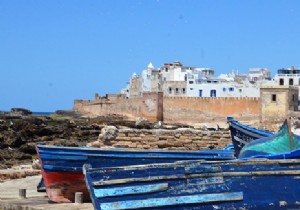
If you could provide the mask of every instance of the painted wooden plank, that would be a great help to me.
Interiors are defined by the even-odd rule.
[[[95,186],[100,186],[109,185],[120,184],[136,182],[143,182],[154,181],[163,180],[180,179],[184,179],[187,177],[184,175],[172,175],[168,176],[155,176],[151,177],[133,178],[129,178],[117,179],[101,181],[96,181],[92,182],[92,185]]]
[[[234,192],[232,193],[223,193],[211,194],[207,194],[188,196],[181,196],[173,197],[159,198],[140,200],[132,200],[115,202],[107,203],[102,203],[100,204],[101,210],[105,210],[126,209],[138,209],[154,207],[173,206],[178,205],[195,204],[208,203],[213,202],[236,201],[243,200],[243,192]]]
[[[279,170],[277,171],[257,171],[239,172],[225,172],[209,174],[210,173],[204,174],[192,174],[188,177],[204,177],[225,176],[271,176],[269,175],[276,176],[295,175],[300,175],[300,170]]]
[[[138,178],[129,178],[117,179],[100,181],[96,181],[92,182],[93,187],[94,186],[100,186],[109,185],[120,184],[136,182],[146,182],[150,181],[167,180],[185,179],[190,178],[212,177],[219,176],[217,177],[223,176],[221,177],[228,176],[265,176],[274,175],[278,176],[287,175],[300,175],[300,170],[279,170],[277,171],[260,171],[238,172],[232,172],[210,173],[197,174],[181,175],[159,176],[146,177]]]
[[[126,195],[141,194],[164,191],[168,189],[168,183],[163,183],[159,184],[143,185],[139,186],[125,187],[109,188],[103,189],[94,189],[94,193],[97,198],[107,197],[120,196]]]
[[[75,171],[79,172],[82,171],[82,167],[76,167],[64,166],[66,167],[61,166],[45,165],[42,166],[45,171],[66,171],[64,172],[70,171],[74,172]]]
[[[223,177],[211,177],[207,178],[195,178],[187,179],[187,185],[203,185],[216,184],[220,184],[224,183],[224,181]]]
[[[88,158],[85,156],[79,154],[75,155],[70,155],[58,154],[54,155],[56,154],[42,154],[40,155],[43,160],[60,160],[77,161],[86,161]]]
[[[199,166],[186,167],[185,169],[185,173],[189,174],[194,173],[210,173],[221,172],[222,170],[220,166],[203,165],[201,165]]]

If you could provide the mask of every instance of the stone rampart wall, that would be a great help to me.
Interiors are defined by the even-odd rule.
[[[98,115],[118,114],[127,116],[132,119],[136,119],[137,117],[141,117],[155,121],[161,121],[173,123],[191,123],[217,121],[226,121],[226,117],[230,115],[240,120],[248,120],[257,119],[259,116],[260,102],[259,98],[211,98],[189,97],[163,97],[162,92],[149,92],[147,93],[143,93],[143,97],[130,98],[118,97],[113,97],[113,101],[110,97],[87,101],[77,100],[74,103],[74,110],[81,112],[100,116]]]
[[[179,122],[186,123],[184,122],[219,121],[225,121],[227,116],[231,116],[235,117],[240,120],[249,120],[254,119],[259,117],[259,111],[260,103],[259,98],[210,98],[188,97],[164,97],[164,121],[169,122]]]
[[[130,148],[153,149],[161,148],[160,149],[165,148],[175,150],[192,150],[215,149],[223,149],[227,145],[231,143],[230,134],[228,129],[224,129],[216,131],[200,130],[193,129],[189,128],[181,128],[176,130],[154,129],[150,130],[144,129],[119,129],[116,138],[108,140],[103,139],[99,138],[97,142],[92,143],[91,146],[98,147],[103,147],[107,146],[109,147]]]

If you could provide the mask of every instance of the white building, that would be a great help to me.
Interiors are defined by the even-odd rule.
[[[196,97],[260,97],[260,85],[266,82],[270,75],[264,72],[271,72],[267,69],[261,68],[256,68],[254,69],[250,69],[250,74],[246,75],[247,74],[240,74],[232,72],[231,74],[222,74],[217,78],[211,77],[199,79],[191,79],[187,81],[187,96]]]
[[[294,66],[291,68],[284,69],[284,68],[278,70],[276,75],[275,76],[273,80],[277,85],[286,86],[290,85],[293,86],[299,86],[300,84],[300,70],[295,68]]]
[[[260,91],[260,85],[270,80],[270,71],[265,68],[253,68],[249,69],[249,74],[238,74],[238,71],[227,74],[222,74],[218,77],[214,77],[214,70],[207,68],[200,68],[185,66],[183,66],[181,62],[177,61],[171,63],[165,63],[161,68],[155,69],[151,62],[144,71],[143,69],[141,77],[134,73],[127,87],[122,90],[122,93],[126,93],[128,97],[136,97],[142,95],[143,92],[148,91],[163,91],[165,96],[172,96],[179,97],[177,96],[200,97],[259,97]]]
[[[151,81],[152,71],[155,70],[155,69],[151,62],[150,62],[147,68],[148,69],[143,70],[142,73],[142,87],[141,87],[143,92],[147,91],[151,91]]]

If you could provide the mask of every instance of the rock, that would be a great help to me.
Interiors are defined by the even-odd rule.
[[[104,141],[108,140],[112,140],[116,139],[116,138],[118,134],[118,129],[114,126],[107,126],[103,128],[102,127],[101,134],[99,134],[99,138]]]
[[[31,115],[32,113],[32,111],[22,108],[12,108],[11,110],[11,114],[20,115]]]
[[[153,124],[151,123],[147,120],[143,118],[137,118],[135,123],[135,127],[139,129],[149,129],[153,128]]]
[[[24,153],[31,154],[36,154],[36,149],[35,151],[36,144],[34,143],[28,143],[23,145],[19,148],[19,152],[20,151]]]
[[[41,165],[38,159],[34,159],[36,160],[33,160],[32,165],[32,169],[41,169]]]

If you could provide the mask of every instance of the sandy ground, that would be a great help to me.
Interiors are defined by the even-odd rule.
[[[70,210],[80,210],[78,209],[92,210],[94,209],[92,203],[76,204],[58,204],[48,203],[48,199],[45,192],[37,192],[36,188],[38,184],[41,179],[41,174],[36,176],[29,176],[25,178],[17,179],[7,180],[1,183],[0,184],[0,209],[19,209],[38,210],[36,209],[63,210],[67,209]],[[19,189],[26,189],[26,199],[19,199]],[[21,206],[24,208],[16,208]]]
[[[31,197],[42,196],[42,197],[46,196],[46,193],[37,192],[37,188],[36,188],[38,184],[41,179],[41,175],[37,175],[39,176],[30,176],[25,178],[8,180],[2,183],[0,183],[0,199],[7,199],[14,198],[18,198],[19,194],[19,189],[26,189],[26,193],[27,197]]]

